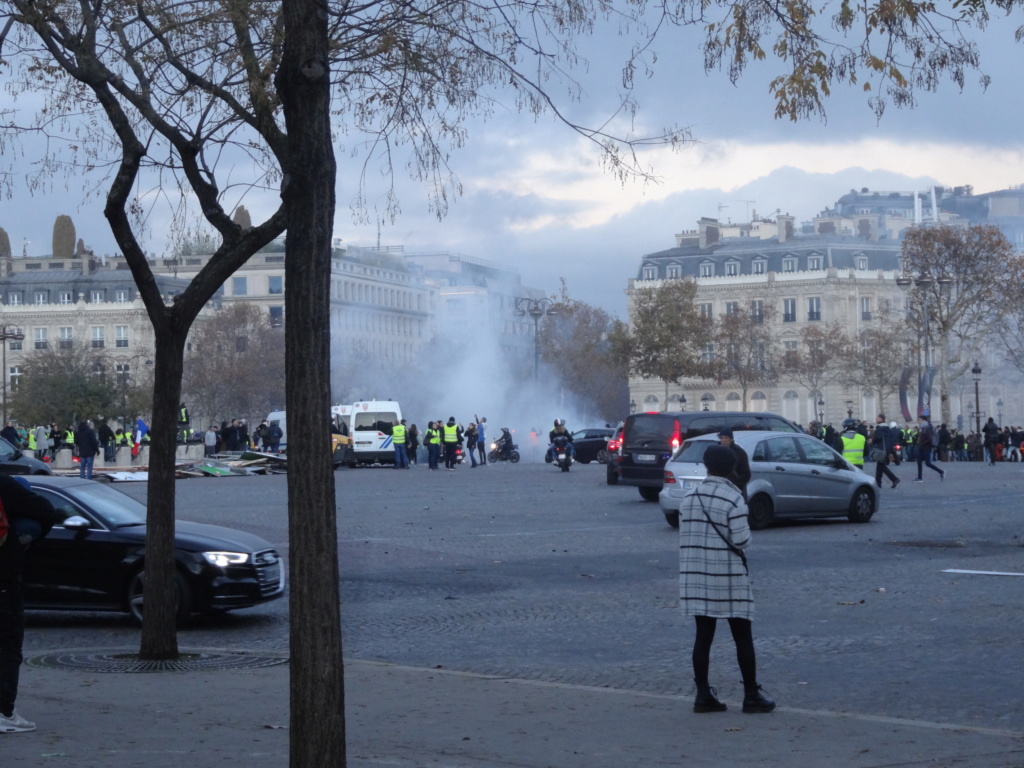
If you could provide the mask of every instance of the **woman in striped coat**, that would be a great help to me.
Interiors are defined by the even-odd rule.
[[[695,616],[696,630],[692,659],[697,694],[694,704],[694,712],[719,712],[727,709],[709,683],[710,652],[719,617],[728,620],[735,644],[744,686],[743,713],[771,712],[776,704],[762,694],[756,675],[756,659],[752,636],[753,600],[743,549],[751,542],[746,505],[741,492],[727,479],[734,467],[735,457],[729,449],[720,445],[711,445],[703,456],[708,476],[680,505],[680,605],[684,615]]]

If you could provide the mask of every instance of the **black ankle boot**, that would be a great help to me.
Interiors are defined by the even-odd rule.
[[[742,713],[767,713],[772,711],[776,708],[776,703],[762,694],[762,690],[760,685],[753,685],[755,686],[745,688],[745,692],[742,709]]]
[[[693,711],[697,713],[722,712],[727,710],[727,705],[717,699],[717,691],[709,686],[698,686],[697,694],[694,701]]]

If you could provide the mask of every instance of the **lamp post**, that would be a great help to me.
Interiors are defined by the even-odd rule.
[[[928,298],[928,290],[937,284],[940,291],[944,287],[954,282],[953,277],[943,274],[934,277],[927,273],[921,273],[915,277],[904,275],[896,279],[897,286],[904,290],[913,285],[920,289],[923,320],[924,350],[923,373],[919,376],[918,401],[918,416],[923,415],[931,417],[930,402],[932,380],[934,375],[934,368],[931,351],[930,338],[930,314]]]
[[[824,428],[824,409],[825,403],[822,397],[819,397],[817,404],[819,412],[819,422]]]
[[[636,400],[631,400],[629,406],[630,412],[631,414],[636,412],[637,405],[635,401]]]
[[[534,363],[534,380],[538,379],[540,350],[539,343],[539,320],[546,315],[553,316],[560,314],[554,307],[554,302],[548,298],[534,299],[526,297],[516,298],[515,305],[515,314],[520,317],[530,316],[534,322]]]
[[[981,435],[981,420],[982,414],[980,410],[980,405],[979,386],[982,369],[976,360],[971,372],[974,380],[975,390],[975,410],[973,414],[976,421],[976,434]]]
[[[686,399],[685,394],[681,394],[679,402],[680,402],[680,409],[681,411],[685,411],[686,401],[687,403]]]
[[[710,401],[711,403],[711,398],[708,394],[704,394],[701,398],[702,408],[703,411],[709,411]]]
[[[4,324],[0,326],[0,340],[3,346],[2,358],[3,372],[3,422],[6,426],[7,418],[7,393],[9,374],[6,363],[7,342],[10,340],[22,341],[25,337],[19,326]]]
[[[1002,427],[1002,419],[1003,415],[1002,410],[1004,403],[1001,398],[996,401],[997,409],[997,423]]]
[[[852,419],[854,401],[850,400],[846,400],[848,419]]]

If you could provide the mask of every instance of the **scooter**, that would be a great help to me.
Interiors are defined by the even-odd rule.
[[[572,456],[569,451],[569,440],[567,436],[563,435],[559,435],[555,437],[552,446],[553,462],[560,468],[562,472],[568,472],[573,462]]]

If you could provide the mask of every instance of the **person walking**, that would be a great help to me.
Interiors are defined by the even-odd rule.
[[[918,475],[914,482],[923,482],[923,465],[928,467],[940,474],[940,481],[944,481],[945,471],[933,465],[931,461],[936,439],[935,430],[926,416],[922,414],[919,418],[917,441],[917,461]]]
[[[900,480],[888,467],[889,461],[895,461],[895,447],[899,434],[896,421],[886,426],[884,422],[885,414],[879,414],[876,418],[876,425],[871,444],[872,457],[876,463],[875,474],[875,483],[881,489],[883,473],[891,481],[891,490],[896,488]]]
[[[775,702],[765,696],[757,680],[756,659],[752,633],[754,606],[744,549],[749,545],[751,536],[742,492],[728,479],[735,470],[736,458],[731,449],[723,445],[712,445],[704,453],[703,459],[708,475],[681,503],[679,513],[680,569],[679,594],[682,614],[694,617],[696,631],[692,654],[693,671],[697,692],[693,708],[696,713],[722,712],[728,710],[709,683],[710,653],[719,618],[728,620],[744,685],[743,713],[768,713],[776,707]]]
[[[748,500],[746,488],[752,476],[748,456],[744,449],[735,443],[732,428],[722,428],[718,434],[720,444],[730,449],[736,460],[733,472],[729,479],[741,491],[745,504]]]
[[[104,451],[104,462],[113,464],[116,460],[116,450],[117,450],[115,433],[111,428],[108,422],[104,421],[100,426],[98,430],[98,436],[99,442]]]
[[[0,547],[0,734],[34,731],[37,725],[23,717],[14,709],[18,693],[24,634],[24,608],[22,590],[22,575],[25,549],[33,542],[45,536],[62,519],[48,500],[30,490],[22,479],[0,474],[0,501],[10,527]]]
[[[87,479],[92,479],[95,456],[100,453],[99,441],[91,421],[83,420],[78,426],[74,435],[74,443],[78,450],[80,478]]]
[[[215,424],[211,424],[204,435],[204,455],[207,457],[213,457],[217,451],[218,432]]]
[[[392,443],[395,453],[395,469],[409,469],[409,462],[407,450],[407,431],[404,418],[397,424],[393,425],[392,430]]]

